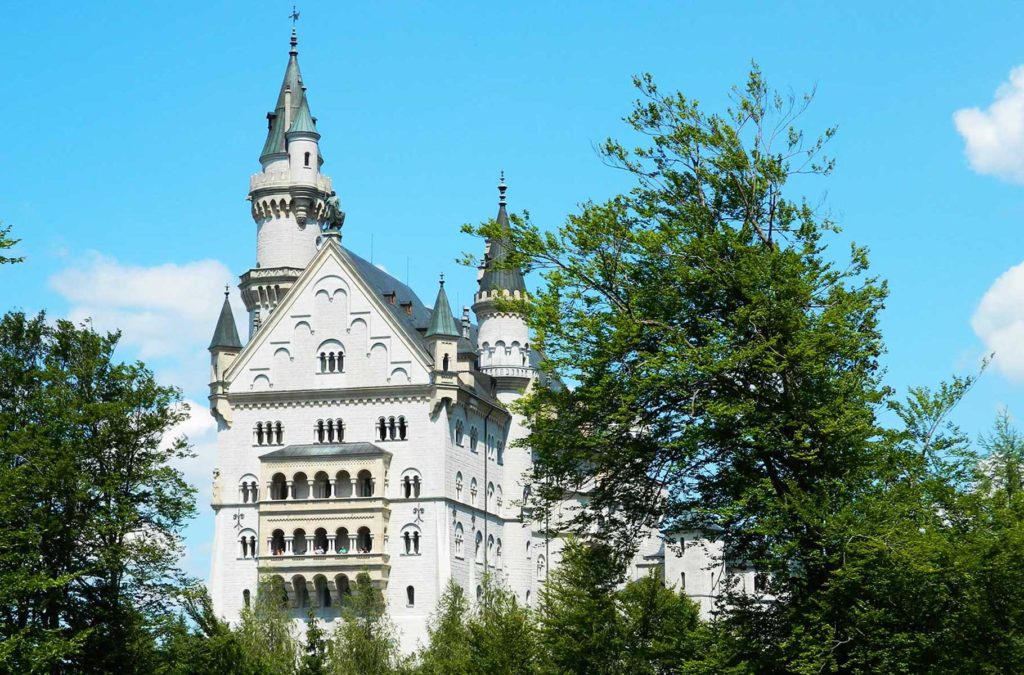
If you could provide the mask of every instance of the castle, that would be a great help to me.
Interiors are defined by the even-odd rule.
[[[210,409],[218,424],[217,467],[212,500],[215,521],[210,588],[216,612],[232,622],[254,597],[261,577],[273,581],[297,621],[312,610],[328,622],[339,617],[339,601],[363,571],[382,591],[406,652],[425,638],[428,619],[449,579],[454,579],[472,600],[479,595],[485,571],[497,575],[525,605],[532,605],[561,546],[524,509],[531,455],[513,442],[525,435],[524,422],[509,405],[541,380],[537,352],[531,348],[525,317],[501,309],[496,299],[526,297],[523,273],[500,263],[506,251],[498,238],[486,243],[472,308],[454,316],[442,280],[431,308],[424,305],[411,289],[341,244],[341,215],[329,177],[321,173],[320,138],[299,69],[296,33],[293,28],[288,63],[259,159],[262,169],[250,179],[249,198],[256,229],[256,266],[242,274],[239,285],[248,315],[248,340],[241,340],[226,296],[211,344]],[[635,576],[657,567],[676,586],[692,575],[687,588],[707,610],[716,582],[697,554],[667,555],[661,537],[651,535],[636,559]],[[504,180],[499,187],[497,223],[508,226]]]

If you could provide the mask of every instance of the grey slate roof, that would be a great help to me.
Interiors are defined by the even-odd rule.
[[[318,133],[315,127],[315,124],[310,114],[307,101],[304,96],[298,111],[293,119],[289,133],[294,132],[299,132]]]
[[[229,348],[241,350],[242,344],[239,337],[227,294],[226,293],[213,337],[210,344],[209,349],[220,348]]]
[[[294,458],[317,458],[384,454],[391,455],[392,453],[372,443],[363,442],[346,443],[307,444],[292,445],[261,455],[260,459],[272,460]]]
[[[479,281],[480,290],[502,290],[526,292],[526,286],[521,269],[515,268],[500,267],[500,263],[505,260],[507,254],[504,241],[500,238],[496,239],[489,239],[490,246],[484,263],[485,267],[484,272]],[[503,197],[496,220],[503,231],[509,231],[509,221]]]
[[[261,158],[270,154],[285,152],[285,134],[288,130],[284,128],[285,124],[285,93],[287,89],[291,91],[290,112],[289,118],[293,120],[297,119],[300,109],[306,100],[297,58],[297,38],[293,29],[289,56],[289,60],[274,111],[271,115],[267,138],[261,154]]]
[[[424,337],[439,336],[457,337],[461,336],[461,330],[452,313],[442,280],[435,302],[431,317],[430,323]]]

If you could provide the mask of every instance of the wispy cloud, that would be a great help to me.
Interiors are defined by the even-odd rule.
[[[986,110],[975,107],[958,110],[954,114],[954,122],[965,143],[965,153],[972,169],[978,173],[994,176],[1017,183],[1024,183],[1024,64],[1011,70],[1008,81],[1004,83],[996,90],[993,101]]]

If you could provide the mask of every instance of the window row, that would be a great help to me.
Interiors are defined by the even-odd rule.
[[[374,552],[374,536],[369,527],[364,526],[352,533],[346,527],[337,528],[334,533],[330,533],[324,528],[319,528],[309,535],[302,528],[297,529],[290,535],[279,529],[273,531],[267,542],[268,553],[273,556],[289,555],[366,554]]]
[[[319,364],[319,373],[327,373],[344,372],[344,353],[340,351],[321,351],[318,358]]]
[[[344,435],[345,425],[341,419],[334,420],[330,419],[326,420],[318,419],[314,426],[314,439],[316,443],[339,443],[344,441]]]
[[[502,507],[503,499],[503,494],[501,486],[497,486],[492,482],[488,482],[486,506],[488,510],[498,511]],[[455,477],[455,485],[456,499],[459,501],[464,501],[463,497],[464,483],[463,475],[460,470]],[[475,477],[470,479],[469,490],[469,499],[467,503],[476,507],[476,499],[478,491],[477,479]]]
[[[504,441],[496,439],[493,435],[488,435],[485,441],[485,446],[487,450],[487,456],[489,460],[495,461],[499,464],[503,464],[504,454]],[[463,420],[456,420],[455,427],[454,444],[459,447],[464,447],[465,443],[465,430]],[[479,433],[476,427],[472,426],[469,432],[469,450],[472,452],[478,452],[479,440]]]
[[[380,416],[376,425],[378,440],[385,441],[406,440],[408,435],[408,426],[405,416],[400,416],[396,417],[392,416],[387,418]]]
[[[351,584],[346,574],[335,575],[333,586],[324,575],[313,576],[313,595],[311,599],[306,579],[301,575],[295,575],[291,581],[295,601],[290,601],[284,578],[278,575],[271,577],[268,589],[275,597],[279,598],[282,608],[288,609],[292,607],[302,609],[311,607],[328,608],[339,606],[351,595]],[[415,588],[410,584],[405,590],[407,607],[415,607]],[[243,592],[243,602],[245,607],[251,607],[251,592],[246,588]]]
[[[253,444],[260,446],[282,445],[284,441],[283,426],[280,421],[272,422],[257,422],[253,430]]]
[[[278,473],[273,476],[268,487],[271,500],[296,500],[363,497],[371,497],[375,495],[376,480],[368,470],[362,470],[353,478],[348,471],[338,471],[333,478],[323,471],[316,473],[312,479],[303,472],[297,472],[290,481],[283,473]]]
[[[490,534],[487,538],[486,561],[489,567],[502,568],[502,540]],[[465,559],[464,546],[464,529],[461,523],[456,523],[454,533],[455,558]],[[484,564],[485,560],[484,537],[483,532],[478,530],[475,537],[474,559],[477,564]]]

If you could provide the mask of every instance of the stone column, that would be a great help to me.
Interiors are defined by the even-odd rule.
[[[337,497],[336,490],[336,479],[332,478],[329,478],[329,492],[328,497]]]
[[[307,491],[308,499],[314,498],[314,479],[307,479],[306,484],[307,482]]]
[[[328,554],[335,554],[336,552],[335,545],[336,535],[327,534],[327,550]]]
[[[306,544],[306,550],[305,548],[306,555],[312,555],[314,550],[314,535],[309,535],[307,534],[305,538]]]
[[[355,497],[359,496],[357,488],[357,480],[354,478],[350,479],[351,487],[351,497]]]
[[[293,554],[293,535],[285,535],[285,554]]]
[[[294,490],[294,485],[292,480],[286,480],[286,499],[295,499]]]
[[[353,534],[349,534],[349,553],[355,553],[358,551],[357,546],[357,535]]]
[[[370,480],[370,484],[371,496],[376,494],[376,478],[371,476]]]

